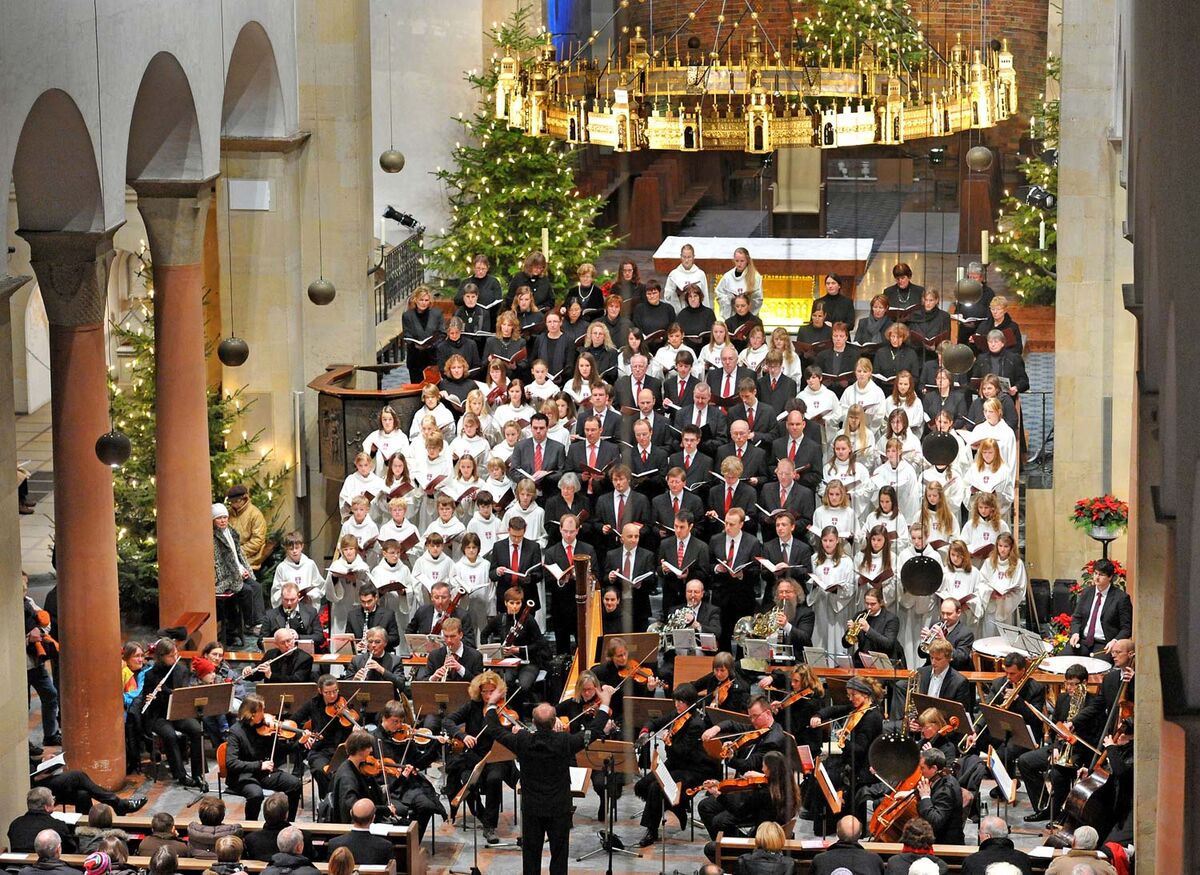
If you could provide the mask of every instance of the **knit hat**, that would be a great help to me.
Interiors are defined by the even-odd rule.
[[[227,508],[223,503],[214,503],[212,506],[212,519],[217,519],[223,517],[228,517],[229,515]]]
[[[857,677],[853,677],[847,684],[847,689],[856,691],[869,696],[873,696],[874,692],[870,686],[864,681]]]
[[[106,852],[94,852],[86,857],[83,863],[83,871],[89,875],[105,875],[111,871],[111,858]]]
[[[225,498],[231,500],[240,497],[248,495],[248,490],[246,486],[242,484],[238,484],[231,487],[227,492]]]
[[[198,679],[216,671],[216,667],[214,663],[206,657],[194,657],[191,662],[192,672]]]

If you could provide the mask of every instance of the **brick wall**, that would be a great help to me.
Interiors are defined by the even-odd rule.
[[[986,3],[988,38],[1008,38],[1018,75],[1019,102],[1017,115],[984,135],[985,142],[1008,154],[1016,153],[1022,134],[1028,130],[1030,107],[1044,86],[1044,63],[1046,55],[1048,0],[992,0]],[[956,33],[962,32],[965,45],[978,45],[980,30],[980,0],[913,0],[911,6],[924,27],[927,38],[936,47],[953,45]],[[781,0],[755,0],[760,22],[773,39],[787,32],[793,17],[801,17],[816,4]],[[672,33],[696,6],[695,0],[659,0],[653,3],[653,34],[659,40]],[[689,35],[699,36],[703,52],[711,51],[714,39],[719,4],[707,3],[691,23],[680,32],[680,44],[685,46]],[[642,25],[644,35],[648,30],[651,3],[632,3],[627,11],[618,16],[616,32],[621,33],[621,26]],[[731,25],[746,7],[729,3],[723,34],[727,34]],[[751,22],[747,13],[738,32],[748,35]],[[735,35],[730,44],[737,45],[740,37]]]

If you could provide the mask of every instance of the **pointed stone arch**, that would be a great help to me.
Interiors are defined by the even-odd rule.
[[[222,111],[222,135],[232,137],[283,137],[287,132],[283,94],[276,56],[269,35],[258,21],[250,21],[240,31],[229,57]]]
[[[204,177],[200,128],[192,88],[184,69],[174,55],[168,52],[158,52],[149,62],[142,76],[131,116],[126,165],[126,178],[130,180],[145,179],[195,179]]]
[[[78,231],[99,230],[103,223],[103,209],[99,174],[96,163],[96,151],[86,123],[76,103],[66,92],[59,89],[49,89],[41,94],[33,104],[23,123],[14,157],[13,178],[16,190],[19,225],[22,229],[42,231]]]

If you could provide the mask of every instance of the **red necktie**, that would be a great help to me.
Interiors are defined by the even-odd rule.
[[[1085,643],[1090,650],[1095,638],[1095,632],[1102,604],[1102,597],[1100,593],[1096,592],[1085,636]]]
[[[689,470],[691,463],[691,457],[685,454],[684,461],[684,465],[685,471]]]
[[[681,403],[683,399],[685,392],[686,381],[682,378],[677,378],[678,386],[678,396]]]
[[[780,491],[779,500],[779,504],[780,508],[785,508],[789,491],[788,487],[781,487]]]
[[[647,452],[643,447],[641,454],[641,459],[644,465],[648,460]]]
[[[733,497],[734,491],[732,487],[727,487],[727,491],[725,503],[725,515],[728,515],[733,502]]]
[[[731,385],[731,376],[726,372],[722,398],[727,398],[732,396]]]
[[[727,564],[731,572],[735,556],[735,542],[731,539],[729,542],[727,558]]]
[[[772,377],[771,384],[772,391],[775,391],[777,387],[777,377]]]
[[[753,431],[754,423],[754,409],[747,409],[747,422],[749,427],[751,431]]]
[[[794,439],[790,441],[788,455],[789,460],[794,462],[797,449],[797,444]]]
[[[541,445],[535,443],[534,460],[534,473],[540,472],[543,464],[543,451]]]
[[[685,549],[683,541],[678,541],[677,554],[677,567],[682,570],[683,566]]]
[[[512,546],[511,570],[515,573],[519,571],[520,560],[519,553],[520,555],[519,545],[515,543]],[[516,573],[512,574],[512,585],[515,586],[519,585],[519,579]]]
[[[597,451],[598,449],[596,445],[591,445],[589,448],[589,466],[596,469],[597,463]]]
[[[624,557],[623,570],[622,575],[628,580],[632,581],[631,556],[630,552],[626,552]]]
[[[638,380],[635,385],[636,385],[636,390],[634,396],[635,404],[642,387],[642,381]]]
[[[624,494],[618,494],[617,516],[616,520],[618,525],[620,525],[623,519],[625,512],[626,500]]]
[[[677,495],[673,500],[673,511],[676,516],[680,511],[680,500]]]
[[[743,456],[743,448],[739,447],[738,446],[736,453],[738,459],[741,459]]]
[[[568,565],[573,565],[573,560],[574,550],[573,545],[566,545],[566,553]]]

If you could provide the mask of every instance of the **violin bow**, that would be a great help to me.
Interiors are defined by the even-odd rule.
[[[645,657],[639,660],[631,660],[637,664],[639,668],[645,667],[647,660],[659,650],[660,644],[656,643],[647,653]],[[630,674],[622,678],[620,682],[614,689],[614,693],[620,690],[623,685],[633,676],[634,672],[630,672]]]
[[[284,701],[285,697],[281,696],[279,714],[277,717],[276,729],[273,740],[269,759],[273,762],[279,737],[279,724],[282,719],[282,714],[285,706]]]

